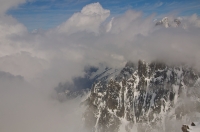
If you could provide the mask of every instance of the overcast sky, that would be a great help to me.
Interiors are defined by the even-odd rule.
[[[119,68],[123,67],[128,60],[135,61],[139,59],[150,61],[157,59],[161,59],[167,62],[184,62],[191,66],[198,68],[200,67],[200,34],[199,1],[179,1],[175,2],[169,1],[155,1],[152,3],[141,1],[132,2],[128,1],[93,2],[95,1],[58,1],[54,0],[50,1],[18,0],[1,0],[0,3],[0,132],[14,132],[45,132],[43,131],[53,132],[59,130],[59,132],[76,132],[83,129],[77,127],[76,123],[81,120],[72,120],[72,117],[81,118],[79,111],[84,110],[75,103],[81,100],[67,103],[61,103],[57,101],[54,89],[60,82],[71,81],[71,78],[78,76],[83,76],[85,66],[98,66],[102,63],[110,67]],[[168,17],[171,27],[167,28],[163,26],[155,26],[155,23],[165,16]],[[181,21],[181,25],[177,27],[174,21],[175,17]]]

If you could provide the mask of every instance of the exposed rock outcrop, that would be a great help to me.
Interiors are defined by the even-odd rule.
[[[130,63],[132,62],[127,63],[125,67],[121,71],[118,76],[114,77],[107,81],[99,81],[93,84],[90,94],[86,101],[87,103],[87,108],[84,117],[85,123],[89,131],[96,132],[115,132],[119,131],[121,124],[125,123],[125,130],[128,132],[132,129],[133,124],[142,124],[141,131],[150,131],[154,125],[163,121],[166,115],[180,119],[190,111],[186,110],[182,105],[177,105],[176,104],[181,101],[180,97],[185,96],[190,96],[191,90],[199,87],[199,73],[193,69],[186,66],[181,65],[177,66],[169,66],[164,63],[158,62],[153,62],[149,64],[143,61],[139,61],[138,64]],[[176,105],[175,111],[170,113],[167,113]],[[159,128],[162,129],[169,129],[167,128]],[[145,125],[148,126],[145,129]]]

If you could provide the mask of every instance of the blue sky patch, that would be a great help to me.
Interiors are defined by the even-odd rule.
[[[150,15],[154,13],[158,16],[169,13],[174,13],[180,16],[186,16],[194,14],[200,14],[200,1],[198,0],[189,0],[191,1],[185,0],[150,0],[152,1],[146,0],[111,0],[107,1],[103,0],[95,1],[97,0],[34,0],[21,5],[17,8],[11,9],[7,11],[7,14],[11,15],[16,18],[19,22],[23,23],[28,29],[30,31],[34,30],[35,29],[48,29],[53,28],[57,26],[67,20],[73,13],[81,11],[82,8],[86,5],[92,3],[98,2],[104,7],[102,8],[109,9],[111,12],[111,16],[114,16],[122,14],[126,11],[130,9],[138,11],[142,11],[146,17],[147,16]]]

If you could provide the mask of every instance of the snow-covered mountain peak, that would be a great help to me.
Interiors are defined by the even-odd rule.
[[[157,21],[155,25],[157,26],[160,25],[164,26],[165,28],[172,27],[178,27],[181,23],[181,19],[179,18],[172,19],[172,18],[165,17],[163,18],[159,21]]]
[[[60,101],[64,101],[65,98],[85,97],[87,95],[86,99],[82,102],[86,107],[83,117],[85,125],[89,132],[122,132],[130,132],[137,127],[137,132],[168,132],[181,131],[181,125],[186,124],[190,121],[200,121],[200,109],[199,111],[200,103],[200,73],[188,66],[182,64],[178,65],[168,65],[163,62],[156,61],[148,63],[139,59],[138,63],[129,62],[121,69],[110,68],[105,65],[100,65],[99,68],[88,68],[86,73],[85,78],[75,78],[74,85],[64,84],[60,84],[56,89],[60,97]],[[173,126],[173,123],[178,121],[182,121],[179,126]],[[87,86],[88,89],[82,87]],[[191,127],[193,130],[197,128]],[[88,82],[91,85],[86,85]]]
[[[165,17],[161,20],[163,24],[167,29],[169,26],[169,21],[167,17]]]
[[[87,107],[84,117],[85,123],[88,128],[88,131],[97,132],[118,132],[121,128],[122,123],[126,122],[124,129],[128,132],[132,130],[134,124],[138,124],[137,126],[138,132],[146,131],[150,132],[157,127],[156,130],[166,132],[174,131],[174,128],[167,128],[164,123],[168,120],[185,118],[193,109],[185,106],[192,104],[190,103],[188,104],[184,102],[186,97],[189,101],[196,99],[195,104],[196,106],[200,105],[200,102],[196,101],[199,100],[191,94],[200,87],[196,85],[199,80],[199,73],[194,72],[193,68],[188,68],[182,65],[172,66],[166,65],[165,63],[159,62],[146,63],[145,61],[139,61],[138,64],[133,63],[129,61],[126,65],[116,77],[106,81],[98,81],[93,84],[90,94],[86,101]],[[177,130],[181,130],[180,126]],[[188,112],[188,108],[190,109]]]

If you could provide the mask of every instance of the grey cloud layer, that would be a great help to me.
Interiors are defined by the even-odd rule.
[[[81,11],[72,15],[68,20],[57,27],[48,31],[43,31],[37,30],[30,34],[25,27],[10,16],[1,16],[1,25],[0,23],[1,33],[0,56],[1,58],[0,67],[2,71],[10,72],[15,75],[21,75],[28,79],[32,79],[47,75],[55,75],[58,81],[64,79],[65,80],[82,73],[83,67],[86,65],[98,65],[99,62],[105,62],[111,66],[123,66],[127,60],[147,59],[156,59],[161,56],[169,60],[179,56],[181,60],[186,61],[190,58],[195,58],[193,63],[198,62],[199,36],[200,21],[197,15],[183,18],[181,26],[177,28],[173,28],[173,27],[166,29],[162,27],[154,27],[155,23],[153,21],[154,15],[144,18],[142,12],[136,12],[131,10],[120,16],[106,21],[110,14],[109,10],[105,9],[98,3],[94,3],[84,7]],[[30,62],[27,60],[33,60]]]

